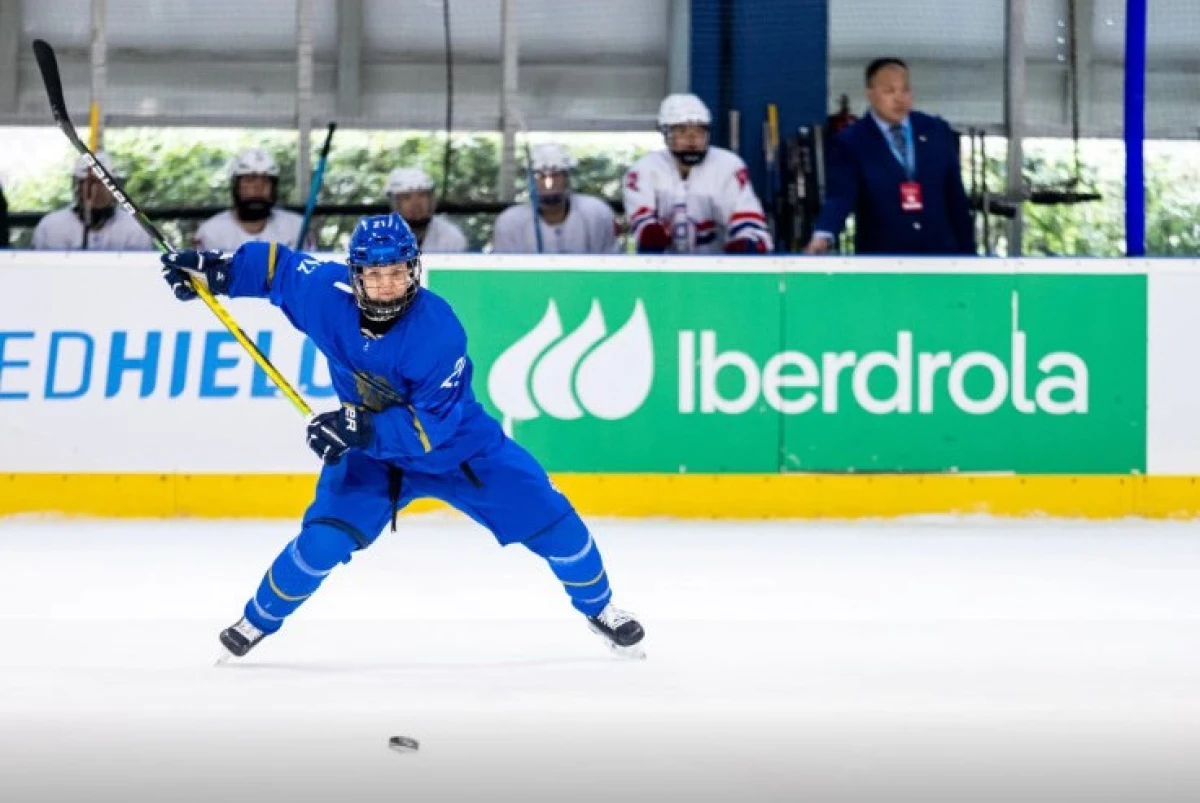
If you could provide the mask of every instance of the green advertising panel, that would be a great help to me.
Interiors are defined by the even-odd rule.
[[[1143,276],[1114,274],[912,273],[731,273],[453,270],[433,272],[430,286],[453,302],[469,332],[477,395],[508,431],[555,471],[622,472],[925,472],[1124,473],[1145,471],[1146,387],[1146,282]]]
[[[1146,370],[1146,295],[1144,278],[1130,275],[892,274],[799,274],[788,277],[785,332],[786,351],[771,382],[787,386],[776,395],[785,420],[783,470],[849,472],[910,472],[1125,473],[1145,470]]]
[[[680,369],[695,362],[697,344],[687,336],[722,321],[729,344],[761,360],[778,350],[781,339],[777,275],[768,274],[662,273],[656,272],[450,271],[431,274],[430,287],[450,299],[466,327],[475,368],[474,389],[487,408],[504,423],[505,429],[554,471],[639,472],[776,472],[779,464],[779,415],[763,403],[739,416],[706,415],[688,407],[688,371]]]

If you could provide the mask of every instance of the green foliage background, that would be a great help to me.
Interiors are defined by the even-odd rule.
[[[109,131],[105,144],[127,177],[126,188],[144,207],[225,205],[229,201],[226,165],[234,152],[252,145],[266,147],[281,165],[281,198],[296,204],[303,201],[295,186],[296,133],[276,130],[240,132],[134,128]],[[441,196],[459,201],[497,201],[500,139],[494,134],[459,134],[454,137],[452,182],[447,188],[443,173],[444,135],[419,132],[338,131],[326,174],[322,203],[383,203],[386,174],[395,166],[421,166],[435,178]],[[1099,191],[1102,201],[1069,206],[1025,205],[1024,251],[1027,255],[1119,257],[1124,251],[1123,149],[1116,141],[1083,141],[1080,153],[1079,189]],[[1148,254],[1163,256],[1194,256],[1200,253],[1200,144],[1172,142],[1147,143]],[[624,142],[606,142],[602,136],[560,137],[580,160],[574,178],[575,189],[617,200],[624,171],[646,148]],[[68,203],[72,158],[65,150],[60,168],[6,186],[10,211],[45,211]],[[1026,143],[1025,180],[1032,187],[1058,187],[1077,176],[1072,143],[1060,140],[1032,140]],[[318,233],[323,248],[341,249],[355,220],[350,217],[319,220]],[[475,251],[490,240],[493,216],[481,214],[457,217]],[[1003,141],[991,147],[987,168],[990,188],[1005,186]],[[169,236],[186,243],[197,222],[168,221],[162,226]],[[992,246],[997,254],[1007,253],[1002,220],[994,219]],[[31,230],[15,229],[13,246],[27,245]],[[517,176],[518,200],[524,193],[524,177]],[[314,144],[314,164],[321,137]]]
[[[302,204],[308,188],[298,194],[295,186],[296,138],[295,132],[261,131],[236,133],[159,129],[115,129],[106,134],[105,145],[125,177],[125,189],[144,208],[175,206],[219,206],[229,204],[229,181],[225,172],[232,155],[243,148],[257,145],[270,151],[281,165],[280,196],[284,202]],[[325,175],[321,203],[385,203],[385,176],[396,166],[420,166],[437,181],[439,196],[461,201],[496,201],[501,138],[490,134],[454,135],[452,179],[447,188],[444,175],[445,136],[441,134],[337,131]],[[620,198],[620,185],[626,167],[646,151],[624,143],[612,148],[593,142],[570,146],[579,162],[573,178],[574,189],[612,199]],[[11,211],[44,211],[64,205],[70,201],[70,170],[75,160],[65,155],[60,168],[6,187]],[[319,240],[323,248],[342,247],[356,219],[335,217],[319,221]],[[473,250],[480,250],[491,238],[493,215],[455,216],[466,232]],[[166,235],[184,243],[199,223],[167,221],[161,225]],[[13,246],[20,247],[28,243],[31,230],[16,230]],[[525,182],[522,174],[516,182],[519,200],[523,197]],[[312,161],[315,166],[322,136],[316,136]]]

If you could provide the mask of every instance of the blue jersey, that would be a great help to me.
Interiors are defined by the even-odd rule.
[[[341,402],[371,409],[376,435],[365,454],[411,470],[435,474],[459,469],[461,464],[503,438],[499,424],[485,412],[475,397],[471,386],[473,373],[465,331],[449,303],[424,287],[384,337],[373,337],[362,332],[359,312],[344,263],[323,262],[275,243],[251,243],[239,247],[231,264],[230,297],[262,297],[279,307],[295,327],[309,336],[328,361],[334,388]]]

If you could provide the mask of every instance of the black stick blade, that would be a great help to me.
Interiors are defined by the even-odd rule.
[[[67,113],[57,59],[53,49],[46,41],[39,39],[33,42],[34,52],[45,86],[55,121],[77,150],[85,159],[92,173],[105,187],[119,205],[135,219],[160,250],[171,253],[175,250],[167,242],[159,230],[122,190],[114,178],[79,137]]]
[[[327,130],[327,134],[324,141],[321,154],[321,158],[324,159],[328,157],[330,151],[332,139],[337,126],[337,122],[329,122]]]
[[[70,124],[64,97],[62,83],[57,59],[54,51],[50,44],[43,40],[37,39],[32,44],[35,56],[47,93],[53,115],[57,122]]]

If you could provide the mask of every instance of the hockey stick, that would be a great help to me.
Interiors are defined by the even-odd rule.
[[[770,232],[776,247],[781,216],[779,206],[781,177],[778,161],[780,138],[777,105],[768,103],[767,118],[764,123],[763,136],[764,157],[767,173],[767,182],[765,196]]]
[[[93,78],[93,95],[89,108],[89,128],[88,149],[93,153],[97,153],[100,149],[100,136],[101,112],[99,104],[95,98],[95,78]],[[84,224],[82,242],[82,250],[89,250],[90,230],[92,226],[92,212],[91,205],[87,191],[85,175],[83,183],[81,205]],[[93,60],[95,59],[98,54],[93,40]],[[93,38],[99,33],[93,24]],[[93,76],[97,66],[93,61]],[[101,48],[100,53],[104,52],[105,48]],[[101,6],[101,16],[104,14]]]
[[[540,224],[540,207],[527,129],[524,117],[520,110],[514,106],[510,111],[524,140],[523,147],[525,160],[527,184],[532,214],[532,223],[534,231],[536,248],[539,254],[544,253],[544,244]]]
[[[88,194],[87,184],[86,177],[80,182],[82,186],[80,190],[80,209],[82,214],[83,230],[81,246],[81,250],[88,251],[90,242],[90,231],[92,224],[92,209]]]
[[[57,59],[52,47],[43,39],[33,41],[33,49],[46,90],[55,122],[76,149],[86,160],[91,170],[123,209],[132,216],[160,250],[166,253],[176,253],[176,249],[172,247],[149,219],[124,193],[113,178],[80,138],[67,112]],[[232,317],[202,282],[192,279],[190,283],[196,293],[288,399],[298,411],[308,417],[313,415],[312,409],[238,325]]]
[[[330,122],[316,169],[313,175],[300,231],[295,248],[299,251],[304,249],[304,244],[322,185],[328,157],[330,151],[332,138],[337,125],[336,122]]]

